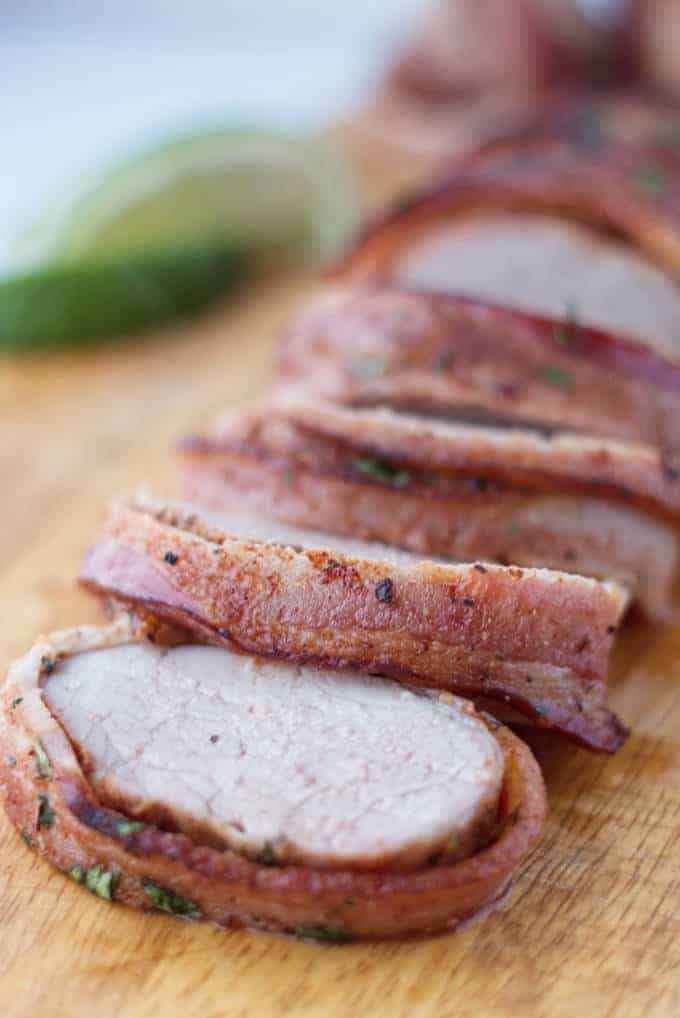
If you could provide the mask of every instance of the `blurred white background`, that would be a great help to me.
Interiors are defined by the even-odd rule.
[[[220,120],[288,126],[315,126],[339,116],[356,104],[387,58],[429,3],[424,0],[248,0],[0,0],[0,111],[4,131],[0,164],[0,262],[6,261],[12,237],[44,203],[90,169],[147,140],[201,121]]]

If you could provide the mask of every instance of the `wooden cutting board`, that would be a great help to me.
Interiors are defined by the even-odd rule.
[[[667,1018],[680,1014],[680,632],[636,626],[624,633],[613,672],[613,706],[634,726],[634,734],[616,758],[599,757],[544,739],[536,747],[548,784],[551,810],[541,847],[522,869],[508,906],[459,934],[420,942],[338,948],[309,945],[270,935],[221,931],[158,915],[144,915],[97,900],[32,854],[0,813],[0,1015],[4,1018],[224,1018],[296,1016],[343,1016],[589,1018],[636,1016]],[[93,535],[105,500],[119,489],[146,483],[169,495],[174,490],[170,445],[177,435],[206,424],[222,408],[250,400],[265,391],[275,330],[313,280],[301,278],[263,285],[196,325],[111,351],[0,362],[0,662],[3,668],[42,631],[99,617],[98,608],[73,585],[80,559]]]

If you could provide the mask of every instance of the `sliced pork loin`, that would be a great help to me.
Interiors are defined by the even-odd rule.
[[[638,63],[636,68],[641,78],[662,93],[677,102],[680,97],[680,8],[676,0],[629,0],[633,13],[632,33],[634,48]]]
[[[611,11],[591,17],[577,0],[462,0],[447,0],[436,5],[388,74],[388,89],[425,103],[451,104],[469,101],[475,95],[512,94],[525,100],[561,84],[573,86],[588,81],[597,83],[616,75],[625,46],[624,22]]]
[[[43,638],[11,668],[3,686],[0,708],[0,786],[8,815],[28,843],[65,873],[103,899],[228,925],[248,925],[332,941],[400,936],[446,930],[497,901],[537,840],[546,808],[541,775],[529,750],[506,729],[455,697],[413,693],[381,680],[348,673],[340,683],[329,672],[244,657],[222,649],[187,643],[186,634],[141,625],[126,615],[108,628],[83,627]]]
[[[629,336],[676,354],[680,340],[680,294],[675,280],[680,267],[678,155],[669,145],[641,145],[606,139],[594,145],[555,135],[541,125],[482,148],[426,191],[422,191],[370,226],[337,266],[334,276],[339,280],[392,279],[408,286],[470,295],[532,313],[563,319],[574,313],[583,325]]]
[[[539,570],[422,561],[419,555],[289,526],[244,509],[218,513],[200,512],[144,498],[116,503],[82,569],[81,580],[89,589],[195,631],[204,640],[243,651],[343,669],[352,668],[393,677],[405,683],[447,690],[513,709],[543,727],[552,728],[595,750],[613,751],[619,747],[626,732],[606,706],[606,671],[613,638],[626,604],[626,593],[615,585]]]
[[[184,496],[219,509],[239,503],[292,523],[383,542],[418,552],[467,562],[478,560],[553,568],[625,583],[651,618],[669,618],[678,556],[676,529],[680,507],[680,475],[654,448],[558,433],[548,437],[520,430],[496,429],[429,421],[406,414],[306,403],[267,406],[258,411],[226,417],[211,436],[186,439],[181,448]]]
[[[661,356],[644,344],[582,326],[575,315],[566,320],[541,318],[469,298],[385,285],[326,288],[295,316],[279,346],[276,394],[290,398],[310,395],[356,406],[387,406],[428,416],[585,433],[656,445],[671,459],[680,453],[680,362]]]

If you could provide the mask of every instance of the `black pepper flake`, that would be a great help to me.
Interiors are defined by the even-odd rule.
[[[388,604],[392,603],[393,597],[393,582],[390,578],[386,578],[375,586],[375,595],[378,601]]]
[[[454,367],[456,360],[456,353],[451,350],[442,350],[434,357],[433,366],[436,371],[445,372],[450,370]]]
[[[581,653],[587,649],[591,646],[591,642],[590,637],[586,635],[581,639],[576,647],[576,652]]]
[[[501,382],[496,385],[495,390],[497,396],[503,399],[516,399],[520,394],[521,389],[517,383],[511,382]]]
[[[56,664],[55,660],[44,654],[41,658],[40,666],[40,670],[42,674],[49,675],[54,671]]]
[[[475,603],[475,599],[472,597],[468,595],[466,595],[463,599],[463,604],[468,607],[472,607]]]
[[[219,735],[215,734],[214,734],[210,736],[210,741],[212,744],[216,744],[219,740]]]
[[[676,460],[672,460],[664,455],[661,458],[661,468],[664,475],[669,481],[676,481],[680,476],[680,463]]]
[[[171,565],[175,565],[178,560],[178,555],[171,551],[167,551],[164,556],[164,561]]]
[[[487,573],[487,569],[483,565],[479,563],[475,563],[474,568],[477,571],[482,574],[486,574]]]
[[[15,710],[17,706],[19,706],[23,701],[23,697],[17,697],[11,701],[11,710]]]

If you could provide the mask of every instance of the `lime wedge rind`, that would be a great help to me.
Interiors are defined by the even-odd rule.
[[[54,203],[23,237],[16,250],[14,276],[0,280],[0,350],[56,349],[142,331],[195,311],[230,288],[246,271],[266,262],[282,263],[327,257],[336,252],[358,223],[358,189],[347,159],[332,143],[278,132],[223,127],[177,137],[129,157],[104,174],[91,178],[76,196]]]
[[[226,245],[218,247],[151,252],[119,259],[54,264],[39,270],[15,275],[0,281],[0,350],[5,352],[48,351],[89,346],[163,325],[185,317],[202,308],[219,293],[223,294],[236,286],[248,271],[248,261],[240,249]]]
[[[18,241],[16,252],[20,264],[25,267],[49,260],[71,260],[94,256],[103,248],[106,253],[143,249],[147,242],[143,230],[144,213],[157,195],[165,195],[171,206],[173,189],[181,182],[193,195],[193,208],[166,208],[166,235],[169,246],[178,240],[172,231],[175,223],[185,226],[178,241],[184,245],[236,241],[260,256],[284,248],[316,258],[326,258],[337,252],[358,224],[358,188],[351,168],[343,152],[330,142],[271,131],[254,131],[243,128],[214,128],[209,131],[181,136],[146,149],[121,162],[103,176],[92,176],[78,197],[54,202],[49,214],[33,225]],[[205,182],[224,181],[222,194],[236,191],[227,213],[228,222],[220,222],[221,208],[211,209]],[[120,222],[132,211],[142,220],[133,235],[121,236]],[[286,207],[285,181],[299,183],[293,207]],[[159,248],[158,223],[147,233],[149,246]],[[111,236],[111,225],[118,223],[117,236]],[[258,202],[252,202],[252,192],[256,192]]]

